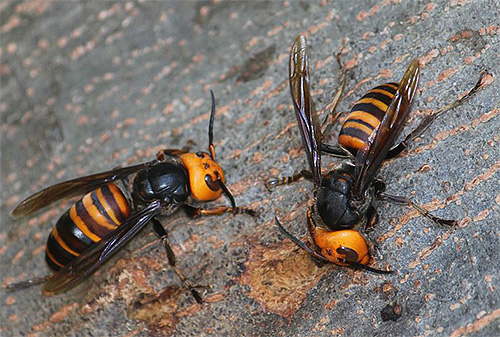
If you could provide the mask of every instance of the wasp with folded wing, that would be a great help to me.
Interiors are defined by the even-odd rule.
[[[168,215],[182,207],[189,215],[217,215],[225,212],[255,214],[254,210],[244,207],[236,207],[234,198],[226,186],[226,182],[222,168],[215,160],[215,148],[213,144],[213,128],[215,112],[215,97],[211,91],[212,104],[209,125],[209,153],[203,152],[190,153],[186,150],[168,149],[159,151],[156,160],[149,162],[99,173],[59,183],[42,190],[23,201],[12,211],[12,216],[16,219],[26,216],[60,199],[85,194],[60,217],[49,236],[46,247],[46,260],[54,274],[42,278],[11,284],[7,288],[13,290],[44,282],[43,294],[49,296],[66,291],[90,275],[141,230],[146,224],[151,223],[154,231],[162,242],[170,265],[186,287],[190,290],[197,302],[202,303],[202,298],[195,287],[177,267],[174,253],[170,246],[166,230],[157,218],[161,215]],[[204,202],[218,199],[223,193],[230,201],[231,207],[224,206],[208,209],[199,208],[190,204],[192,200]],[[131,175],[135,175],[131,187],[126,189],[130,195],[130,202],[115,182],[120,180],[126,183]]]
[[[337,146],[322,143],[322,126],[327,124],[320,125],[310,92],[307,47],[305,36],[298,36],[291,49],[289,65],[289,80],[292,99],[304,147],[310,168],[290,177],[268,179],[267,187],[290,183],[301,178],[311,179],[315,186],[316,204],[307,211],[308,230],[312,238],[314,247],[310,247],[287,231],[276,218],[276,222],[284,234],[309,253],[319,262],[330,262],[338,265],[367,270],[376,273],[388,273],[392,272],[369,267],[370,258],[367,244],[363,236],[352,228],[364,220],[368,230],[377,222],[377,212],[372,204],[375,199],[413,206],[420,213],[435,223],[452,226],[457,222],[453,220],[443,220],[431,214],[408,198],[385,193],[385,184],[376,176],[384,160],[395,157],[407,148],[409,142],[418,136],[441,114],[461,104],[477,92],[483,85],[486,72],[483,72],[477,84],[463,97],[429,115],[398,145],[393,146],[409,117],[411,104],[416,91],[419,78],[419,63],[417,59],[412,60],[400,83],[389,83],[377,86],[364,95],[354,106],[346,118],[339,134]],[[321,175],[321,158],[322,153],[350,159],[325,175]],[[345,69],[341,78],[341,86],[334,100],[334,110],[340,98],[345,82]]]

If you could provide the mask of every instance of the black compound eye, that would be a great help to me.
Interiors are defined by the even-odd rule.
[[[337,249],[337,253],[345,255],[345,260],[351,262],[356,262],[358,259],[358,255],[353,249],[345,247],[341,247]]]
[[[196,155],[200,158],[204,158],[205,157],[205,153],[203,152],[197,152]]]
[[[221,188],[220,187],[217,182],[213,180],[211,176],[207,174],[205,177],[205,181],[208,187],[213,191],[217,191]]]

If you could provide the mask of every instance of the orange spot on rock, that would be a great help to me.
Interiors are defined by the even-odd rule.
[[[358,53],[355,57],[347,61],[344,65],[344,66],[347,70],[351,69],[357,65],[358,63],[359,55]]]
[[[458,67],[454,67],[443,71],[444,72],[441,72],[437,78],[437,82],[441,82],[445,80],[454,74],[458,69]]]
[[[382,78],[391,78],[393,75],[392,71],[389,69],[382,69],[381,71],[380,69],[379,76]]]
[[[49,321],[52,323],[57,323],[62,321],[63,320],[76,309],[79,306],[77,302],[63,306],[59,311],[50,316]]]
[[[368,15],[368,13],[364,11],[361,11],[361,13],[360,11],[356,17],[356,20],[361,21],[363,21]]]

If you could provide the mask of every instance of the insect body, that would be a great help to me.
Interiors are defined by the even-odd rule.
[[[354,106],[345,121],[339,134],[338,141],[339,145],[355,157],[358,151],[362,149],[367,143],[370,136],[373,132],[380,124],[398,88],[398,83],[389,83],[375,87],[363,96]]]
[[[12,212],[13,218],[19,218],[30,214],[62,198],[87,193],[65,212],[58,221],[49,236],[46,248],[46,260],[54,273],[46,277],[9,285],[8,289],[16,289],[44,282],[44,295],[53,295],[69,289],[91,274],[106,261],[148,223],[152,223],[153,229],[163,244],[170,265],[198,302],[202,302],[201,296],[192,284],[176,266],[175,256],[169,244],[167,233],[157,216],[170,214],[182,207],[189,215],[215,215],[227,212],[255,215],[254,211],[245,207],[236,207],[233,196],[225,185],[226,181],[221,167],[215,160],[215,148],[213,144],[213,124],[215,112],[215,99],[212,92],[212,107],[209,125],[209,153],[203,152],[189,153],[185,150],[166,149],[159,152],[156,160],[149,162],[74,179],[51,186],[31,196],[19,204]],[[203,209],[191,205],[191,201],[209,201],[217,199],[223,194],[230,200],[231,207],[221,206],[211,209]],[[130,175],[135,175],[129,193],[131,201],[113,182],[120,180],[126,183]]]
[[[360,233],[352,228],[366,219],[366,229],[370,228],[377,222],[377,213],[371,202],[376,199],[412,206],[423,215],[435,223],[452,226],[457,222],[453,220],[444,220],[434,216],[408,198],[385,193],[385,184],[375,177],[383,161],[398,155],[408,146],[408,142],[420,135],[440,114],[453,108],[467,100],[482,87],[486,72],[483,73],[474,88],[461,98],[447,105],[428,116],[398,145],[393,146],[409,117],[411,104],[417,88],[420,70],[418,59],[413,59],[399,84],[393,82],[377,86],[364,95],[354,106],[345,121],[339,134],[337,146],[322,143],[322,133],[309,86],[309,76],[306,40],[304,36],[299,36],[291,47],[289,70],[289,79],[292,98],[300,131],[310,170],[304,170],[293,176],[279,179],[273,178],[267,182],[268,187],[295,181],[303,177],[314,182],[316,189],[316,203],[307,213],[308,230],[314,243],[313,249],[285,230],[276,217],[276,223],[285,234],[319,261],[368,270],[377,273],[387,273],[391,272],[368,267],[370,260],[366,241]],[[326,153],[349,159],[334,170],[323,176],[321,172],[321,153]],[[342,75],[342,84],[337,95],[336,107],[345,82],[345,70]]]
[[[54,271],[58,271],[69,264],[91,246],[113,231],[125,221],[131,212],[130,204],[119,188],[115,185],[110,183],[87,194],[79,200],[64,213],[57,222],[50,235],[47,241],[46,248],[46,261],[49,267]]]
[[[369,211],[371,217],[376,216],[376,211],[371,205],[375,192],[381,192],[385,188],[380,181],[378,186],[370,184],[382,162],[380,158],[385,158],[390,147],[401,130],[410,113],[409,109],[419,80],[419,67],[418,62],[415,58],[411,63],[401,83],[388,83],[375,87],[358,100],[347,117],[339,133],[338,140],[339,147],[323,147],[325,151],[355,159],[355,165],[348,163],[340,167],[324,176],[317,194],[317,210],[326,226],[333,230],[352,227],[361,221]],[[396,93],[402,106],[393,109],[401,109],[394,112],[392,118],[394,122],[392,133],[385,131],[385,140],[379,138],[378,148],[372,147],[375,135],[383,133],[383,128],[389,128],[389,107],[395,98]],[[370,150],[380,152],[371,154],[371,158],[367,158]],[[381,126],[382,121],[386,124]],[[358,163],[358,153],[360,158]],[[366,172],[361,172],[363,168]]]

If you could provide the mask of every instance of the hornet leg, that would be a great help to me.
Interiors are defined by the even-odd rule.
[[[479,79],[473,88],[466,94],[460,98],[448,104],[437,110],[433,113],[425,117],[419,125],[400,143],[391,149],[386,156],[386,159],[390,159],[397,156],[408,147],[408,143],[416,138],[422,134],[432,123],[435,119],[445,112],[450,110],[462,104],[468,100],[478,92],[482,88],[485,83],[485,77],[490,74],[486,71],[483,71],[481,74]]]
[[[151,221],[153,226],[153,229],[160,239],[163,246],[166,252],[169,263],[182,282],[192,294],[196,301],[201,304],[203,301],[201,296],[195,288],[197,288],[191,282],[181,271],[176,265],[176,260],[175,255],[173,251],[170,246],[168,239],[168,235],[165,229],[161,223],[157,219],[153,218]]]
[[[370,205],[366,213],[367,219],[365,227],[365,233],[367,233],[373,229],[378,222],[378,215],[377,211],[374,207]]]
[[[371,205],[370,205],[368,209],[366,214],[367,218],[367,221],[365,227],[365,233],[368,233],[378,222],[379,217],[376,208]],[[380,179],[378,178],[373,181],[374,195],[376,196],[385,191],[386,187],[386,184]]]
[[[45,275],[47,276],[30,279],[23,281],[18,282],[9,284],[5,287],[7,292],[16,291],[22,289],[28,288],[32,286],[44,283],[47,279],[48,279],[53,275]]]
[[[329,154],[335,157],[342,158],[351,158],[352,156],[346,151],[339,146],[337,145],[323,144],[323,142],[320,146],[321,152],[324,153]]]
[[[301,179],[302,178],[304,178],[311,181],[313,179],[312,177],[312,173],[307,170],[303,170],[298,173],[293,175],[294,176],[276,177],[270,177],[266,182],[266,186],[268,190],[272,190],[275,186],[293,183]]]
[[[321,134],[325,134],[329,132],[332,127],[335,123],[335,122],[342,113],[335,113],[337,106],[340,101],[342,94],[345,88],[346,82],[347,69],[342,65],[341,60],[341,55],[344,45],[341,50],[337,53],[336,58],[341,74],[339,82],[341,83],[331,103],[331,110],[330,114],[328,114],[324,120],[321,125]],[[327,124],[329,115],[333,116],[331,122]]]
[[[448,220],[442,219],[433,215],[422,207],[415,203],[409,198],[405,197],[390,195],[383,192],[379,192],[376,196],[379,200],[385,201],[389,201],[398,204],[405,204],[410,206],[416,209],[419,213],[435,223],[441,225],[449,226],[453,226],[457,225],[457,220]]]
[[[315,241],[315,231],[317,226],[316,222],[314,218],[316,215],[315,211],[313,206],[311,206],[308,211],[307,210],[306,216],[308,231],[311,237],[314,247],[313,249],[316,253],[318,249],[319,249]],[[326,262],[322,259],[312,254],[311,253],[311,258],[315,263],[318,267],[322,267],[325,263]],[[321,255],[320,253],[317,254]]]
[[[221,206],[209,209],[205,209],[185,204],[182,206],[187,214],[192,217],[198,216],[219,215],[226,213],[241,214],[247,214],[253,216],[257,216],[257,212],[251,208],[245,207],[234,207]]]

